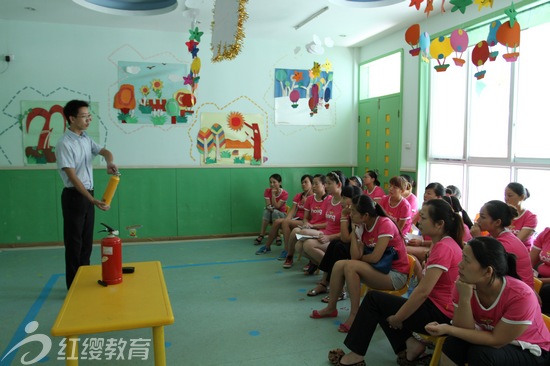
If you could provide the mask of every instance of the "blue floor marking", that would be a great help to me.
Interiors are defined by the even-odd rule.
[[[64,276],[64,274],[53,274],[50,278],[46,284],[38,297],[34,303],[31,307],[21,323],[14,334],[8,345],[2,354],[0,358],[1,360],[8,351],[16,344],[21,340],[25,338],[27,334],[25,330],[26,325],[35,319],[58,279],[60,277]],[[3,361],[10,365],[14,358],[17,352],[13,352]]]

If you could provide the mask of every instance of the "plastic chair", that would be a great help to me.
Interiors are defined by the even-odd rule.
[[[535,277],[534,278],[534,289],[536,293],[539,293],[542,286],[542,281],[539,279]]]
[[[362,284],[361,291],[361,296],[365,295],[367,291],[371,290],[382,291],[392,295],[401,296],[408,292],[411,280],[414,274],[416,259],[413,255],[408,254],[409,267],[409,271],[406,283],[401,289],[395,290],[380,290],[368,287],[364,284]]]

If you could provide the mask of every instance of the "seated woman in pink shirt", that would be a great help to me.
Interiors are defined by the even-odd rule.
[[[310,175],[303,175],[301,179],[302,192],[296,194],[293,199],[292,205],[288,211],[286,217],[276,219],[272,224],[265,246],[262,246],[259,251],[265,254],[271,246],[274,240],[276,240],[276,245],[281,245],[281,240],[279,236],[279,230],[282,229],[285,247],[278,260],[284,260],[287,255],[287,247],[291,230],[296,227],[303,225],[304,212],[304,206],[307,198],[313,194],[312,189],[312,185],[313,177]]]
[[[314,310],[310,316],[312,318],[338,317],[337,300],[346,282],[350,299],[350,313],[346,321],[340,324],[339,332],[347,332],[353,322],[358,310],[360,301],[360,292],[361,280],[369,287],[384,290],[400,289],[405,285],[409,270],[409,264],[403,237],[393,220],[388,217],[380,205],[376,204],[367,196],[363,195],[353,199],[351,211],[352,226],[356,235],[351,235],[350,254],[351,260],[338,260],[333,267],[329,287],[329,301],[326,307],[318,311]],[[397,254],[391,261],[391,268],[385,273],[372,266],[381,260],[387,248]]]
[[[365,189],[364,194],[368,196],[376,202],[378,202],[386,195],[384,191],[380,186],[380,181],[379,183],[377,172],[370,170],[364,174],[363,178],[363,182]]]
[[[417,197],[412,191],[416,185],[416,184],[410,175],[406,174],[402,174],[401,177],[405,179],[406,183],[406,185],[402,195],[409,203],[411,208],[411,212],[413,216],[418,212],[418,201]]]
[[[400,176],[396,176],[391,178],[389,182],[390,184],[388,195],[381,199],[379,203],[390,218],[394,220],[401,231],[406,236],[410,231],[412,224],[412,211],[409,203],[402,195],[406,188],[407,184],[406,180]]]
[[[514,219],[509,227],[513,234],[517,236],[524,244],[528,250],[530,250],[534,240],[534,235],[538,222],[537,216],[530,211],[522,207],[523,202],[531,196],[529,192],[521,183],[513,182],[508,184],[505,190],[505,202],[510,205],[514,206],[518,212],[518,216]]]
[[[425,328],[431,335],[438,336],[447,335],[443,348],[440,365],[488,365],[511,366],[548,365],[550,361],[550,333],[544,322],[536,295],[533,290],[517,277],[515,257],[507,252],[499,241],[491,237],[477,237],[468,242],[463,249],[462,260],[459,265],[459,278],[456,282],[453,292],[453,302],[455,307],[452,325],[435,322],[427,324]]]
[[[512,206],[498,200],[493,200],[484,204],[480,210],[479,218],[470,231],[473,237],[480,236],[482,231],[487,231],[491,237],[495,238],[503,245],[506,252],[516,255],[516,271],[520,279],[526,283],[529,287],[534,288],[533,272],[529,253],[523,243],[511,232],[507,228],[510,224],[513,218],[517,216],[517,210]]]
[[[319,232],[327,226],[325,214],[326,202],[331,200],[332,196],[326,193],[326,176],[322,174],[316,174],[313,179],[313,185],[312,187],[314,195],[308,197],[304,206],[305,211],[304,216],[303,225],[297,227],[292,230],[289,239],[288,244],[285,244],[288,252],[285,262],[285,268],[292,268],[294,254],[297,248],[301,253],[302,249],[302,243],[296,248],[297,244],[305,239],[298,239],[296,235],[318,235]]]
[[[531,249],[530,255],[532,267],[536,270],[536,277],[542,282],[542,286],[539,292],[542,304],[541,303],[542,311],[545,314],[550,315],[550,227],[546,227],[540,234],[538,234]]]
[[[254,245],[259,245],[261,244],[266,233],[266,229],[268,225],[273,223],[277,219],[286,217],[286,202],[288,199],[288,192],[282,188],[282,177],[278,174],[274,173],[269,178],[270,187],[265,189],[264,194],[265,205],[262,222],[260,234],[254,241]]]

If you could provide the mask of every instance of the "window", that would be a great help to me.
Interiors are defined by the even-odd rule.
[[[451,56],[445,61],[451,65],[446,72],[436,72],[433,67],[438,63],[432,59],[430,67],[430,87],[428,138],[428,182],[439,182],[445,185],[454,184],[462,190],[462,203],[471,216],[475,217],[484,203],[492,199],[504,200],[504,189],[509,182],[516,181],[521,183],[530,191],[531,197],[524,202],[524,207],[534,212],[539,218],[538,232],[550,224],[550,212],[545,212],[546,187],[550,174],[550,151],[548,147],[550,104],[544,85],[550,85],[550,71],[543,63],[550,58],[550,49],[544,46],[550,32],[550,4],[544,4],[535,8],[521,12],[517,18],[522,28],[519,59],[515,62],[506,62],[501,56],[508,51],[500,43],[491,49],[500,51],[497,59],[476,67],[471,60],[472,43],[462,56],[467,62],[461,67],[455,66]],[[487,39],[489,24],[479,24],[476,29],[468,30],[470,42]],[[486,75],[478,81],[474,75],[484,70]]]
[[[361,100],[378,97],[391,94],[399,93],[401,90],[401,65],[402,61],[401,52],[397,52],[368,63],[362,64],[359,69],[361,83],[360,81],[359,99]]]

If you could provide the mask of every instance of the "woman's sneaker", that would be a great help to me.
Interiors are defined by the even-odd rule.
[[[287,268],[287,269],[292,267],[293,265],[293,256],[287,256],[285,261],[283,265],[283,268]]]
[[[254,254],[259,255],[261,255],[266,254],[271,252],[271,249],[266,247],[267,246],[261,246],[259,250]]]

